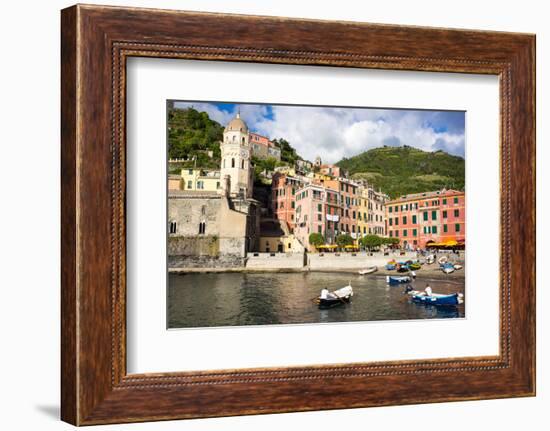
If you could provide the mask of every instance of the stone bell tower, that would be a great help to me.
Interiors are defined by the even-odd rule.
[[[221,159],[220,176],[222,179],[228,176],[230,181],[229,188],[229,194],[233,197],[239,196],[246,197],[252,197],[253,185],[253,172],[251,162],[251,149],[249,141],[249,133],[247,125],[240,117],[240,112],[227,125],[224,130],[222,143],[220,141]]]

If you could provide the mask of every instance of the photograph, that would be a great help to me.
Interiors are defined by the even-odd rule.
[[[290,105],[249,102],[168,100],[166,106],[167,161],[167,329],[263,325],[303,324],[467,318],[465,293],[466,241],[465,138],[465,111],[339,106]]]

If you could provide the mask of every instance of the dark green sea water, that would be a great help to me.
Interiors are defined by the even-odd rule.
[[[407,295],[403,295],[404,285],[387,285],[384,276],[361,276],[353,274],[312,272],[298,273],[214,273],[170,274],[168,293],[168,328],[287,324],[418,319],[451,318],[465,318],[465,304],[456,307],[438,307],[412,303]],[[333,291],[350,283],[355,291],[351,303],[329,309],[320,310],[312,300],[324,286]],[[464,293],[464,279],[423,279],[419,273],[419,280],[410,284],[417,290],[422,290],[428,280],[434,293]]]

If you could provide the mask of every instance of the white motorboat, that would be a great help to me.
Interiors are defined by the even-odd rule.
[[[371,274],[377,271],[379,269],[375,266],[373,266],[360,270],[359,273],[360,275],[364,275]]]

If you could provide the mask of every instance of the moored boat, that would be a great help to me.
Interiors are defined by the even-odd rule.
[[[420,293],[412,294],[412,299],[414,302],[421,303],[429,305],[458,305],[463,302],[462,295],[458,293],[448,294],[434,294],[428,295],[422,292]]]
[[[350,283],[349,285],[331,292],[326,289],[322,290],[320,295],[317,299],[317,301],[319,308],[329,308],[335,306],[344,304],[349,303],[353,294],[353,289]]]
[[[455,270],[460,270],[464,267],[463,266],[459,264],[455,264],[454,267]]]
[[[451,263],[445,263],[439,266],[444,273],[449,274],[455,271],[455,268],[453,264]]]
[[[375,266],[373,266],[360,270],[359,273],[361,275],[365,275],[373,273],[377,271],[379,269]]]
[[[433,264],[435,261],[435,256],[432,254],[431,254],[427,256],[425,260],[426,264]]]
[[[385,266],[386,270],[391,271],[395,270],[396,269],[396,265],[394,264],[388,264]]]
[[[386,276],[386,282],[389,284],[393,284],[408,283],[412,281],[412,278],[409,276]]]

